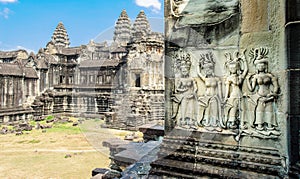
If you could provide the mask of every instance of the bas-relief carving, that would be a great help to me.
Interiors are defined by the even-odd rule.
[[[82,46],[82,50],[80,56],[80,57],[82,60],[86,60],[91,59],[90,55],[89,55],[87,46]]]
[[[250,123],[251,127],[256,129],[255,132],[251,132],[252,135],[256,133],[269,136],[272,135],[280,135],[280,132],[277,131],[278,123],[276,117],[276,100],[279,95],[279,87],[277,79],[272,73],[268,72],[268,55],[269,51],[265,48],[257,48],[250,51],[250,55],[253,61],[253,66],[254,64],[256,70],[254,74],[247,76],[247,85],[249,89],[253,94],[248,95],[248,106],[250,111],[254,113],[254,118]]]
[[[227,53],[225,53],[226,60],[225,65],[226,70],[227,68],[228,74],[229,75],[226,75],[225,85],[224,108],[224,124],[225,122],[227,128],[231,129],[235,129],[237,128],[239,123],[243,126],[244,110],[245,106],[244,108],[242,89],[243,82],[248,72],[248,65],[246,61],[245,54],[245,50],[241,56],[237,51],[235,54]]]
[[[201,116],[198,123],[200,126],[204,125],[206,129],[211,130],[222,131],[221,127],[225,128],[221,117],[221,98],[222,94],[221,89],[221,79],[216,76],[215,75],[214,71],[215,61],[212,53],[208,53],[206,54],[201,54],[200,61],[199,59],[199,64],[197,67],[197,73],[200,78],[204,83],[205,87],[205,95],[198,98],[199,104],[200,104],[200,108],[203,108],[203,113],[198,116]]]
[[[195,125],[195,119],[196,114],[195,110],[197,89],[196,81],[192,78],[190,77],[191,59],[191,55],[182,50],[179,50],[177,54],[175,54],[173,58],[175,59],[175,66],[177,73],[174,75],[176,76],[175,81],[175,90],[173,95],[171,99],[173,100],[173,108],[172,119],[178,119],[176,120],[176,124],[177,126],[188,127],[194,127]]]
[[[200,54],[199,60],[195,60],[197,64],[196,68],[191,70],[192,61],[190,53],[179,49],[172,58],[176,68],[175,77],[175,87],[172,96],[172,119],[175,120],[176,127],[190,128],[196,130],[217,132],[236,135],[235,139],[239,140],[241,136],[245,135],[262,138],[271,138],[276,139],[281,134],[278,130],[278,125],[276,117],[276,100],[279,95],[279,87],[276,76],[268,71],[268,51],[265,47],[250,50],[249,54],[251,62],[246,58],[246,50],[241,53],[225,53],[226,62],[225,63],[226,74],[223,74],[223,78],[215,75],[214,67],[216,59],[212,52]],[[203,82],[202,84],[205,90],[204,95],[197,95],[198,87],[196,78]],[[250,74],[248,72],[248,65],[255,67],[256,71]],[[195,77],[189,76],[194,69],[197,76]],[[249,87],[243,89],[243,85]]]
[[[180,17],[182,12],[186,6],[188,4],[189,0],[171,0],[170,2],[171,10],[171,14],[176,17]]]

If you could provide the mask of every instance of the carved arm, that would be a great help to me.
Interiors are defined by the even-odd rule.
[[[247,77],[247,85],[249,89],[251,92],[254,91],[256,83],[256,78],[254,74],[254,78],[252,79],[249,78],[253,77],[253,75],[251,75]]]
[[[197,73],[201,80],[205,82],[205,79],[204,74],[203,76],[200,70],[200,66],[198,64],[197,66]]]
[[[175,79],[175,93],[180,92],[180,93],[183,92],[187,91],[187,89],[181,88],[182,84],[181,80],[177,79]]]
[[[193,82],[194,92],[196,96],[198,90],[197,86],[197,82],[193,79]]]
[[[246,60],[245,55],[243,55],[243,57],[241,59],[243,63],[244,67],[244,70],[242,74],[242,75],[243,80],[246,76],[248,72],[248,64]],[[243,53],[245,54],[246,50],[245,49]]]
[[[230,81],[226,81],[225,86],[225,97],[224,102],[226,102],[228,97],[229,97],[230,85]]]

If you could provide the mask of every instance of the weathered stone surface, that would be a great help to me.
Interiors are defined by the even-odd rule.
[[[269,1],[267,0],[258,0],[252,1],[242,0],[241,3],[241,10],[243,15],[242,18],[243,23],[241,25],[241,31],[244,33],[258,32],[267,31],[269,30],[269,10],[270,12],[269,5]]]
[[[119,139],[114,139],[103,142],[103,146],[109,147],[111,152],[110,155],[111,162],[110,167],[113,171],[118,171],[122,172],[122,178],[132,177],[133,178],[141,178],[139,177],[146,178],[150,170],[150,163],[154,161],[157,157],[158,148],[162,141],[150,141],[146,143],[142,142],[140,143],[134,142],[130,142]]]
[[[126,11],[127,10],[123,10],[120,16],[117,21],[115,26],[114,37],[113,39],[116,43],[121,44],[125,47],[130,40],[131,36],[131,23]]]
[[[133,32],[132,32],[133,34],[133,39],[144,38],[146,38],[151,32],[150,26],[147,18],[144,12],[145,11],[141,11],[136,18],[136,19],[133,25],[133,30],[132,28]]]
[[[144,142],[147,142],[152,140],[155,141],[160,140],[164,135],[164,126],[160,124],[146,124],[144,125],[139,127],[139,131],[143,133],[143,138]]]
[[[26,120],[32,116],[33,111],[29,107],[32,100],[37,93],[37,82],[38,78],[35,70],[31,68],[25,66],[24,62],[28,57],[28,53],[23,59],[23,56],[19,57],[18,53],[25,53],[23,50],[22,51],[0,52],[0,114],[0,122],[3,123],[11,122],[17,120]]]
[[[52,42],[54,46],[63,47],[68,47],[69,45],[70,44],[68,35],[66,30],[62,22],[60,22],[57,26],[54,32],[52,37],[52,41],[50,42]]]
[[[290,59],[287,55],[285,49],[286,44],[284,40],[286,31],[284,17],[289,10],[284,7],[285,1],[266,1],[262,0],[246,1],[192,1],[165,1],[166,7],[166,35],[167,43],[166,50],[168,74],[166,80],[166,102],[167,108],[165,122],[166,135],[160,148],[158,159],[152,163],[152,170],[151,175],[162,177],[174,177],[193,178],[197,177],[238,178],[287,178],[292,171],[289,167],[295,166],[299,159],[299,126],[296,118],[290,118],[286,115],[293,106],[288,106],[290,95],[287,86],[291,84],[288,80],[287,65]],[[297,47],[290,44],[289,48],[295,49]],[[295,98],[300,97],[293,92]],[[291,136],[293,141],[288,140]],[[292,78],[296,83],[297,79]]]
[[[92,170],[92,175],[93,177],[99,174],[105,175],[104,174],[110,170],[103,168],[94,168],[96,169]]]

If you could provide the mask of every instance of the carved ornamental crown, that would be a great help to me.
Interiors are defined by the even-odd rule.
[[[173,54],[173,59],[175,60],[175,64],[178,69],[181,67],[190,67],[191,65],[191,58],[190,54],[183,50],[184,49],[179,49],[175,54],[174,56]]]
[[[200,55],[199,64],[201,68],[214,67],[215,63],[215,61],[214,56],[212,52],[207,52],[209,53],[201,54]]]
[[[245,49],[241,55],[237,50],[237,52],[231,53],[229,52],[225,53],[226,60],[225,64],[225,68],[228,68],[228,65],[231,64],[236,64],[240,66],[238,67],[242,67],[242,62],[243,58],[244,60],[246,59],[245,54],[246,50]]]
[[[249,55],[251,59],[255,65],[259,63],[268,63],[268,57],[269,49],[262,47],[258,48],[252,48],[249,53]]]

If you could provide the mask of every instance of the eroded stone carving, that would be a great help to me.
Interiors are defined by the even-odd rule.
[[[242,120],[244,115],[244,108],[242,88],[243,82],[248,72],[248,65],[246,61],[245,54],[245,50],[241,56],[238,51],[237,52],[233,54],[229,53],[225,53],[226,60],[225,65],[226,68],[229,74],[226,76],[225,87],[224,110],[224,124],[225,122],[227,128],[231,129],[235,129],[237,128],[239,123],[243,124]]]
[[[212,130],[222,131],[222,129],[220,129],[225,127],[222,121],[221,114],[221,95],[222,97],[221,87],[222,83],[219,77],[215,76],[214,71],[215,61],[212,52],[205,54],[201,54],[201,55],[197,69],[198,75],[205,85],[205,95],[198,98],[199,104],[200,104],[200,108],[203,108],[200,113],[198,121],[198,125],[202,126],[204,125],[207,129]],[[204,70],[204,75],[203,73]]]
[[[233,16],[237,14],[238,14],[239,1],[237,0],[214,0],[216,1],[208,0],[172,0],[171,3],[171,11],[173,16],[178,17],[183,17],[178,22],[181,27],[181,25],[202,24],[207,24],[214,25],[231,18]]]
[[[199,130],[203,129],[214,132],[220,132],[236,136],[235,139],[239,140],[241,136],[248,135],[261,138],[277,138],[281,134],[277,130],[278,125],[276,117],[276,100],[279,95],[279,88],[277,79],[272,73],[268,72],[268,61],[267,56],[269,51],[265,48],[256,48],[249,51],[250,60],[246,60],[246,49],[242,52],[225,52],[225,67],[227,74],[222,74],[223,78],[215,75],[215,68],[216,60],[212,52],[201,53],[195,69],[191,67],[192,62],[196,61],[189,53],[181,49],[178,50],[173,57],[175,68],[175,75],[173,96],[171,96],[173,109],[172,114],[172,118],[175,122],[177,127],[189,128]],[[250,64],[256,69],[255,73],[248,75],[248,69]],[[197,94],[199,86],[202,90],[202,85],[204,90],[204,94]],[[204,83],[197,84],[198,79]],[[247,63],[252,60],[251,64]],[[243,84],[246,79],[247,83]]]
[[[180,49],[174,56],[173,58],[175,61],[177,72],[175,75],[175,88],[174,93],[172,97],[173,103],[173,111],[172,118],[176,120],[177,126],[187,127],[187,128],[191,127],[195,125],[195,114],[196,98],[197,88],[196,81],[192,78],[190,76],[191,58],[190,54]]]
[[[171,11],[172,15],[176,17],[180,17],[180,15],[183,10],[189,1],[190,0],[171,0]]]
[[[275,113],[275,108],[276,100],[278,96],[279,92],[279,87],[277,79],[272,73],[268,72],[268,56],[269,50],[265,48],[257,48],[250,51],[250,55],[252,59],[256,69],[255,73],[247,77],[247,84],[250,91],[255,93],[250,95],[249,94],[248,107],[253,111],[254,115],[253,121],[250,121],[251,125],[260,133],[266,135],[274,134],[275,135],[281,135],[276,129],[278,125]]]

